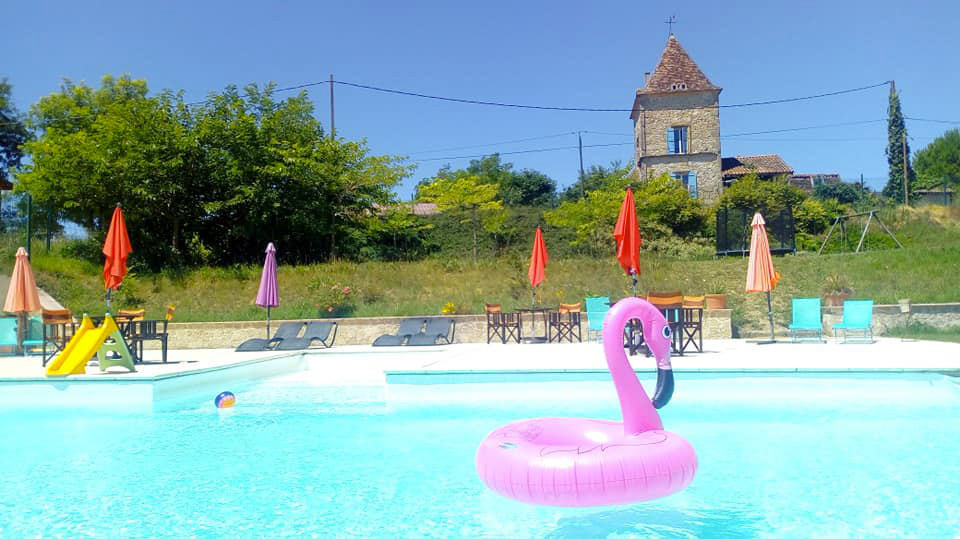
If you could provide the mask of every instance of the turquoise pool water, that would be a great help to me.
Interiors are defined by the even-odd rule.
[[[485,490],[475,473],[473,459],[478,442],[492,429],[507,422],[530,417],[571,416],[619,419],[619,412],[611,382],[498,383],[341,388],[317,386],[306,372],[247,387],[217,388],[152,414],[34,412],[0,412],[0,537],[550,537],[891,537],[954,538],[960,532],[960,389],[951,379],[934,375],[883,377],[679,377],[674,401],[662,411],[665,426],[692,441],[700,460],[698,475],[689,489],[671,497],[639,505],[588,509],[553,509],[516,504]],[[214,409],[212,399],[221,388],[237,393],[237,407],[228,414]]]

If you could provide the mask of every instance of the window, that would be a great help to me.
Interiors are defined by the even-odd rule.
[[[671,177],[680,181],[690,194],[691,198],[697,198],[697,177],[695,172],[673,172]]]
[[[687,153],[687,134],[688,126],[675,126],[667,128],[666,137],[667,135],[667,154],[683,154]]]

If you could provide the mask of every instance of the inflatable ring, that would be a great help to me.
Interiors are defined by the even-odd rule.
[[[664,497],[682,490],[692,482],[697,468],[697,459],[693,447],[681,436],[664,430],[657,409],[668,403],[673,391],[673,376],[670,361],[671,330],[662,314],[652,305],[640,298],[625,298],[612,307],[605,318],[602,332],[604,351],[621,406],[623,422],[568,418],[534,419],[510,424],[497,429],[484,438],[477,452],[476,466],[481,479],[488,488],[501,495],[520,502],[547,506],[578,507],[629,504]],[[646,344],[657,360],[658,378],[654,399],[650,400],[629,363],[622,345],[624,328],[631,318],[640,319]]]

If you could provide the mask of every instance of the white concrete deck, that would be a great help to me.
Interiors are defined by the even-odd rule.
[[[86,374],[47,379],[40,356],[0,358],[0,382],[49,381],[91,382],[124,381],[149,382],[244,365],[258,364],[273,358],[306,356],[312,370],[323,371],[331,383],[383,383],[386,373],[441,373],[540,371],[544,372],[606,370],[605,358],[600,344],[591,342],[570,344],[459,344],[430,347],[407,347],[335,346],[329,349],[314,349],[304,352],[239,352],[217,349],[169,350],[167,364],[161,363],[159,350],[146,350],[146,363],[136,365],[136,373],[115,366],[102,374],[94,361],[88,364]],[[948,343],[880,338],[872,344],[809,343],[793,344],[787,340],[771,344],[760,344],[740,339],[705,341],[704,352],[671,357],[675,371],[729,372],[916,371],[939,372],[960,374],[960,343]],[[639,355],[629,358],[637,369],[653,370],[655,366],[653,359]]]

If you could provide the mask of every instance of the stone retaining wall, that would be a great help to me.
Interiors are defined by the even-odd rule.
[[[903,325],[907,323],[920,323],[942,329],[960,326],[960,303],[948,303],[944,304],[915,304],[909,305],[909,312],[903,312],[900,305],[874,305],[873,311],[872,328],[875,335],[883,334],[890,327]],[[823,334],[833,336],[833,325],[842,322],[842,307],[823,307]]]
[[[168,328],[169,338],[168,345],[169,349],[233,348],[247,339],[266,337],[265,321],[246,321],[240,322],[170,323]],[[352,345],[371,344],[378,335],[394,333],[403,317],[384,317],[380,318],[348,318],[336,319],[338,330],[335,343],[339,345]],[[486,343],[486,319],[484,315],[452,315],[456,322],[454,342],[467,343]],[[703,329],[705,339],[718,339],[731,338],[731,310],[704,310]],[[543,322],[538,316],[535,329],[537,335],[544,335]],[[159,347],[159,342],[147,341],[144,348],[155,349]],[[582,323],[583,339],[587,339],[587,324],[585,316]],[[283,320],[272,320],[271,333],[275,330]],[[524,334],[530,335],[530,327],[525,323]]]

